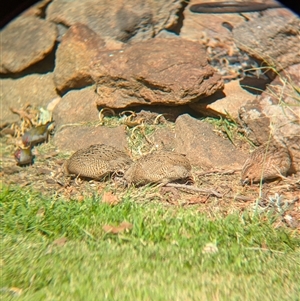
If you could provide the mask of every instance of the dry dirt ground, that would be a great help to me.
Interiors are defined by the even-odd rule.
[[[122,201],[125,196],[129,196],[141,204],[149,202],[163,202],[168,206],[194,206],[196,210],[204,213],[213,218],[219,215],[224,216],[237,211],[242,212],[246,210],[256,210],[261,213],[267,213],[272,212],[277,218],[278,226],[284,225],[300,231],[300,175],[292,175],[284,180],[249,186],[242,186],[240,182],[240,171],[228,170],[202,170],[193,168],[194,183],[182,183],[176,187],[169,186],[165,187],[150,186],[142,187],[126,187],[119,181],[109,178],[102,181],[85,180],[67,177],[60,172],[63,163],[70,153],[61,154],[56,148],[50,135],[49,143],[44,143],[34,148],[33,152],[35,156],[34,165],[19,167],[16,163],[13,154],[20,141],[20,137],[13,137],[9,135],[3,135],[0,139],[2,156],[2,162],[0,172],[4,186],[16,184],[22,187],[28,187],[52,198],[63,198],[67,201],[74,201],[83,202],[86,197],[102,197],[102,201],[114,205]],[[143,143],[148,143],[150,139],[145,139]]]

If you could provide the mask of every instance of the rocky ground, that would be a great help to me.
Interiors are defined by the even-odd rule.
[[[20,143],[20,139],[7,136],[1,138],[3,158],[1,175],[5,184],[18,185],[36,190],[51,197],[81,202],[87,197],[101,195],[105,201],[112,205],[119,203],[125,195],[129,194],[138,202],[160,201],[167,205],[192,206],[197,206],[197,209],[211,215],[220,214],[226,215],[235,211],[253,210],[257,209],[261,212],[274,212],[278,217],[278,226],[284,224],[294,228],[299,228],[299,175],[290,175],[286,180],[267,182],[262,185],[242,186],[239,166],[234,159],[235,153],[232,154],[231,165],[227,163],[230,159],[223,155],[219,147],[236,148],[246,155],[251,147],[239,132],[238,126],[227,124],[227,130],[231,130],[233,145],[226,136],[226,126],[222,124],[210,124],[216,122],[212,119],[207,119],[200,124],[199,131],[213,133],[208,142],[210,146],[215,144],[215,152],[206,158],[202,154],[200,162],[206,162],[207,166],[201,168],[193,165],[193,182],[177,184],[159,188],[149,186],[143,187],[126,187],[121,183],[109,178],[102,181],[83,180],[65,176],[62,172],[62,166],[66,159],[70,157],[71,151],[60,151],[51,135],[48,142],[37,146],[32,150],[35,156],[33,165],[18,167],[12,155],[16,144]],[[183,135],[187,134],[185,128],[175,131],[181,119],[189,119],[188,115],[182,116],[175,123],[165,120],[161,115],[153,114],[146,125],[135,125],[131,128],[127,125],[115,125],[125,121],[120,118],[105,117],[96,125],[90,125],[86,127],[92,131],[99,129],[102,133],[110,132],[121,126],[123,130],[124,142],[128,145],[127,152],[135,159],[156,149],[173,149],[176,133]],[[144,116],[149,114],[144,112],[136,116]],[[130,119],[133,125],[136,118]],[[215,157],[218,164],[213,163]],[[204,146],[203,154],[207,153]]]
[[[218,14],[197,14],[190,11],[189,6],[202,1],[122,1],[113,6],[106,0],[74,1],[70,4],[60,0],[46,0],[40,2],[7,25],[2,31],[0,70],[2,112],[1,117],[1,140],[2,161],[1,172],[4,183],[31,187],[44,193],[79,201],[95,193],[104,194],[108,202],[119,202],[128,191],[139,201],[156,199],[171,204],[186,206],[198,204],[200,209],[208,213],[212,211],[224,213],[256,206],[260,211],[273,210],[279,215],[279,222],[299,229],[300,221],[300,87],[300,46],[299,39],[300,19],[286,8],[269,9],[261,12]],[[186,154],[193,167],[194,185],[187,187],[164,187],[157,189],[126,188],[112,180],[101,182],[70,179],[61,175],[60,170],[65,159],[76,150],[97,143],[105,143],[127,152],[135,159],[154,150],[166,149]],[[240,185],[240,171],[251,150],[275,137],[284,140],[292,157],[292,167],[286,180],[248,186]],[[22,145],[21,138],[25,130],[54,119],[54,125],[48,142],[34,147],[34,165],[18,167],[12,154]]]

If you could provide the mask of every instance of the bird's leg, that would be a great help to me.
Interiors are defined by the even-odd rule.
[[[78,174],[75,179],[74,181],[77,186],[80,186],[81,179],[80,178],[80,174]]]
[[[170,182],[168,179],[165,179],[161,180],[161,182],[156,184],[155,187],[156,188],[160,188],[166,185]]]

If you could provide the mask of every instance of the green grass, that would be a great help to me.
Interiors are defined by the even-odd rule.
[[[16,187],[2,187],[1,196],[1,288],[1,300],[182,300],[299,300],[300,292],[299,282],[300,268],[300,234],[281,228],[275,229],[272,223],[272,217],[260,216],[248,213],[230,215],[225,218],[211,218],[199,213],[195,207],[188,209],[156,203],[146,203],[136,202],[130,195],[130,191],[123,198],[121,203],[113,207],[103,203],[98,195],[82,202],[49,199],[31,191],[22,190]],[[117,225],[124,221],[132,223],[133,229],[116,235],[105,233],[102,227],[107,224]],[[207,243],[215,243],[219,250],[215,253],[202,253],[203,249]],[[10,295],[9,290],[12,286],[23,290],[20,296]],[[61,237],[67,237],[67,243],[61,246],[56,245],[52,242]]]

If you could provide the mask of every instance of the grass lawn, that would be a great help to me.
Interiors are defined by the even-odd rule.
[[[48,198],[32,191],[11,186],[1,188],[1,281],[0,292],[1,300],[129,300],[197,300],[300,300],[300,239],[298,231],[274,227],[274,216],[260,215],[250,212],[231,214],[227,216],[208,216],[198,211],[196,206],[185,208],[154,202],[141,203],[132,198],[129,192],[122,198],[122,202],[114,206],[101,202],[101,197],[97,196],[81,201],[64,200]],[[120,225],[124,221],[131,224]],[[109,233],[108,228],[117,234]]]

